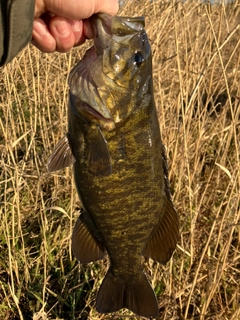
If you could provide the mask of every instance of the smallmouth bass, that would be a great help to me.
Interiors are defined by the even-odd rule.
[[[68,133],[56,146],[48,162],[48,171],[52,172],[73,164],[75,183],[83,208],[74,228],[72,239],[73,253],[79,262],[86,263],[100,259],[107,253],[111,263],[99,290],[96,301],[97,311],[101,313],[115,312],[122,308],[126,308],[143,317],[158,317],[158,306],[155,294],[143,270],[142,262],[143,256],[150,258],[164,264],[171,258],[179,236],[179,222],[177,213],[173,205],[169,189],[167,161],[164,147],[161,140],[158,118],[153,93],[151,48],[145,31],[143,17],[129,18],[99,14],[92,17],[92,21],[95,31],[94,46],[88,50],[83,58],[70,73],[69,84]]]

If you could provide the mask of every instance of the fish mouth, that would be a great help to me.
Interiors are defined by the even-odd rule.
[[[97,53],[101,53],[109,46],[110,39],[113,35],[120,36],[125,36],[133,34],[133,35],[143,30],[145,26],[145,21],[143,16],[133,17],[129,17],[111,16],[105,13],[101,13],[92,16],[92,20],[94,35],[94,45],[96,49]]]
[[[94,37],[94,46],[88,50],[82,60],[70,71],[69,80],[70,93],[77,99],[72,99],[72,110],[84,117],[91,122],[91,118],[94,122],[99,123],[100,127],[107,130],[111,130],[115,128],[115,122],[110,111],[107,107],[104,100],[99,92],[99,87],[106,85],[99,82],[101,78],[92,76],[91,69],[98,57],[102,55],[104,51],[110,47],[113,36],[120,37],[135,35],[143,30],[145,25],[144,22],[144,17],[127,17],[111,16],[105,13],[101,13],[91,16],[91,22],[93,27]]]

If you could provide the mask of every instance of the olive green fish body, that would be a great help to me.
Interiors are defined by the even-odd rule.
[[[128,260],[134,271],[136,263],[139,263],[145,245],[151,233],[161,217],[161,203],[164,203],[163,199],[165,192],[165,185],[163,167],[162,149],[156,113],[154,104],[143,108],[139,108],[132,117],[111,132],[105,135],[111,159],[112,173],[107,176],[96,175],[88,171],[87,160],[87,149],[85,155],[82,153],[74,155],[77,160],[74,164],[75,183],[81,199],[84,208],[95,222],[97,228],[103,236],[105,246],[113,263],[122,268],[121,264],[126,265]],[[73,143],[73,151],[78,148]],[[74,138],[73,141],[78,143],[78,139]],[[73,135],[76,130],[72,128]],[[126,254],[126,250],[132,253]],[[71,130],[69,127],[69,132],[71,136]]]
[[[59,142],[49,160],[48,167],[50,172],[74,163],[74,175],[76,187],[82,203],[83,209],[76,223],[72,238],[73,253],[80,262],[85,263],[100,259],[107,253],[110,260],[110,266],[99,290],[96,303],[98,311],[104,313],[113,312],[125,307],[141,316],[150,317],[158,317],[158,308],[155,295],[143,271],[142,260],[144,256],[165,264],[170,258],[176,246],[179,232],[178,217],[171,200],[169,189],[167,164],[165,150],[161,140],[159,125],[153,94],[151,52],[141,17],[133,18],[110,17],[106,15],[99,15],[92,21],[96,28],[95,46],[88,51],[83,59],[73,70],[70,75],[69,122],[68,135]]]

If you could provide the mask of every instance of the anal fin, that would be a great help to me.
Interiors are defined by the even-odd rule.
[[[72,153],[70,145],[68,138],[68,135],[65,135],[57,144],[53,150],[53,151],[48,160],[47,165],[48,172],[53,172],[62,169],[71,165],[76,161]]]
[[[158,224],[153,231],[151,236],[147,243],[144,252],[143,250],[143,255],[156,261],[160,263],[165,264],[171,258],[172,254],[176,247],[177,242],[179,238],[179,220],[178,215],[176,211],[170,198],[165,194],[165,199],[163,207],[164,213],[162,214]]]
[[[87,263],[101,259],[104,255],[106,251],[102,241],[99,233],[94,224],[91,220],[86,211],[83,211],[76,222],[73,232],[72,239],[72,248],[74,255],[79,262],[83,263]]]

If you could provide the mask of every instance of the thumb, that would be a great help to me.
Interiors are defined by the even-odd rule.
[[[45,12],[50,12],[55,15],[61,16],[66,18],[79,20],[88,18],[95,13],[104,12],[108,14],[113,15],[117,13],[118,9],[118,0],[67,0],[69,1],[63,0],[36,0],[35,11],[35,17],[38,17]]]

